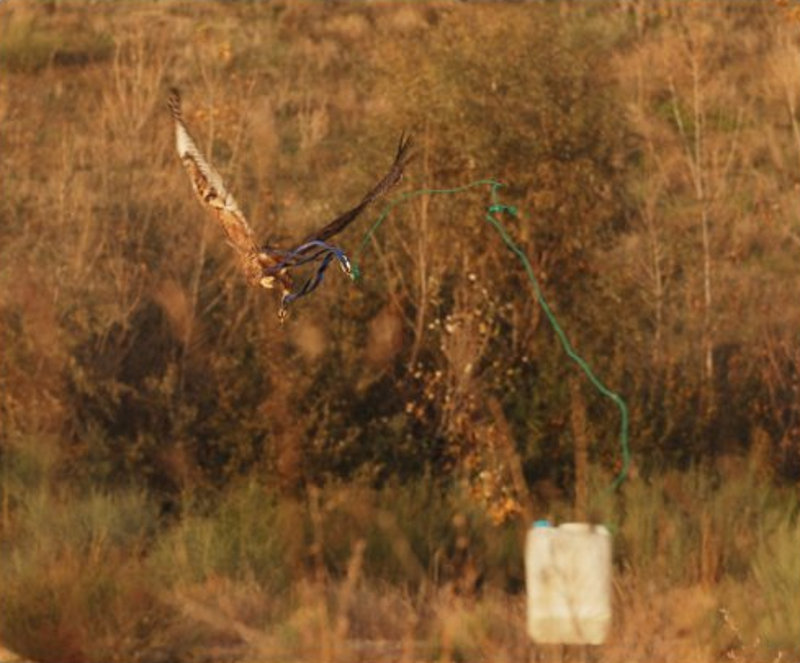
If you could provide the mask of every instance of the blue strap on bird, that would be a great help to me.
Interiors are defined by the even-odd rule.
[[[319,261],[319,266],[300,288],[285,296],[282,303],[285,306],[315,290],[323,280],[324,274],[331,262],[335,258],[344,272],[354,279],[351,262],[343,250],[337,246],[329,244],[321,240],[311,240],[289,251],[272,248],[266,249],[270,254],[280,258],[279,262],[268,271],[277,273],[284,269],[298,267]],[[316,248],[319,250],[308,252],[312,248]]]

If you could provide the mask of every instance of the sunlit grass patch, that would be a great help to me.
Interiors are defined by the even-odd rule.
[[[795,655],[800,654],[800,579],[800,519],[796,513],[787,513],[783,521],[772,529],[764,528],[759,531],[760,541],[752,562],[752,568],[754,580],[762,595],[765,609],[757,621],[756,632],[760,634],[765,645],[790,651]]]
[[[113,37],[105,32],[95,32],[87,22],[76,22],[68,28],[44,25],[29,15],[14,16],[7,21],[0,37],[0,69],[10,72],[33,74],[50,65],[61,66],[77,66],[105,60],[111,57],[114,47]]]

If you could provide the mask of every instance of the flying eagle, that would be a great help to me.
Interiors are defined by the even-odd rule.
[[[337,247],[327,243],[327,240],[344,230],[369,204],[383,196],[401,181],[404,169],[410,158],[410,138],[403,134],[400,139],[394,160],[388,172],[363,198],[356,206],[337,217],[290,248],[283,249],[267,244],[259,247],[252,229],[231,193],[227,191],[221,177],[203,156],[189,132],[182,115],[179,90],[171,89],[168,103],[175,123],[177,152],[189,175],[194,191],[203,205],[210,209],[221,225],[230,244],[236,252],[249,284],[269,289],[278,288],[281,295],[279,317],[282,321],[286,316],[289,303],[313,291],[321,281],[323,273],[333,259],[337,260],[344,271],[352,277],[352,267],[344,252]],[[295,291],[291,273],[292,268],[317,263],[316,271]]]

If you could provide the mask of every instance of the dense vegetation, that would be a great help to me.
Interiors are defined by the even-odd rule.
[[[225,644],[225,656],[265,656],[267,652],[323,660],[354,658],[519,660],[532,652],[523,631],[520,538],[530,514],[571,519],[574,507],[615,527],[620,616],[606,659],[753,658],[797,649],[798,579],[800,444],[800,345],[798,188],[800,184],[800,22],[789,3],[696,3],[625,0],[605,3],[403,4],[6,2],[0,8],[0,345],[3,585],[0,640],[41,661],[194,660]],[[633,461],[628,481],[614,494],[607,489],[620,469],[619,413],[566,357],[519,263],[485,219],[491,190],[484,184],[454,193],[415,193],[397,205],[368,239],[379,205],[339,239],[363,273],[355,285],[331,269],[319,291],[297,303],[281,327],[273,294],[247,288],[221,232],[195,201],[175,153],[165,91],[174,84],[183,90],[188,121],[262,238],[297,238],[353,203],[389,163],[401,130],[412,130],[418,153],[399,194],[498,180],[500,201],[519,211],[499,217],[526,252],[550,306],[580,354],[630,408]]]

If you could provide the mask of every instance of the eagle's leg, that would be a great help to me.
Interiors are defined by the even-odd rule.
[[[281,298],[278,313],[278,318],[281,325],[283,325],[289,314],[289,304],[292,300],[291,293],[291,288],[288,288],[285,283],[281,283]]]

